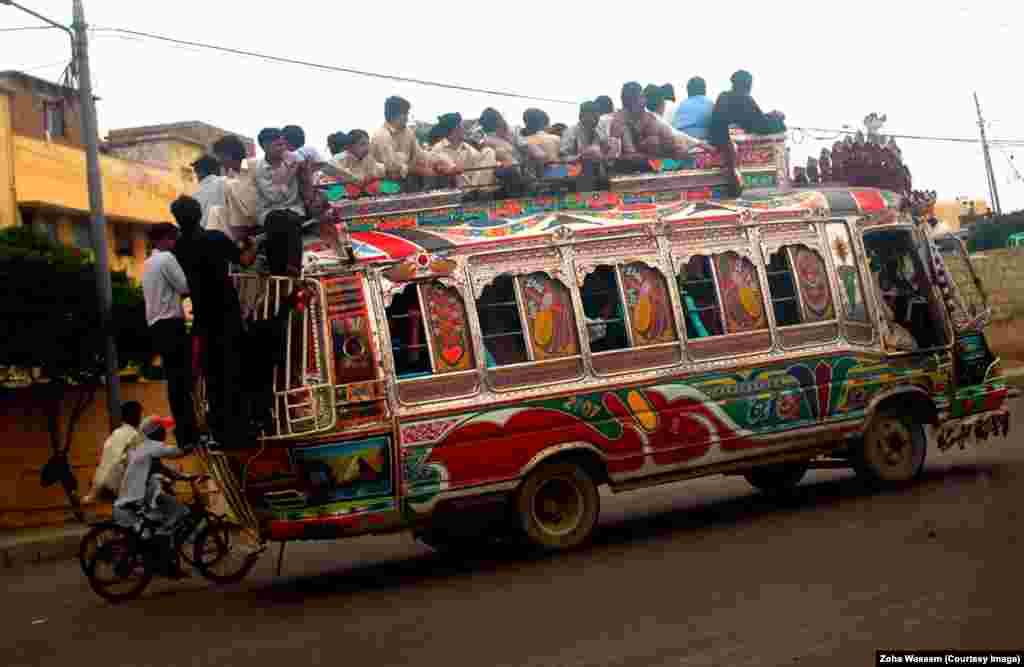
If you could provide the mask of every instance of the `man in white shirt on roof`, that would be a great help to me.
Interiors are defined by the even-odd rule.
[[[178,227],[167,222],[150,227],[149,236],[155,249],[145,263],[142,280],[147,322],[155,350],[161,357],[167,383],[168,401],[177,425],[175,436],[177,443],[184,445],[194,444],[196,438],[192,396],[192,354],[190,338],[187,332],[181,299],[191,293],[183,270],[173,252],[178,236]]]
[[[210,215],[210,209],[214,206],[225,207],[225,192],[226,178],[221,174],[222,168],[220,162],[214,157],[210,155],[204,155],[191,164],[199,183],[198,189],[191,196],[201,204],[203,215],[200,225],[206,230]]]

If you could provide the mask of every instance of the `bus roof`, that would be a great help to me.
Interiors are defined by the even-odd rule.
[[[902,197],[891,192],[870,188],[823,188],[746,194],[741,199],[729,201],[687,201],[685,192],[666,192],[643,194],[605,192],[556,195],[503,200],[487,204],[437,208],[348,221],[347,226],[357,261],[374,263],[398,260],[423,253],[466,254],[507,242],[550,238],[556,229],[569,229],[576,237],[602,236],[653,222],[676,224],[738,223],[748,220],[770,221],[808,217],[844,216],[899,211]],[[311,252],[326,249],[310,247]]]

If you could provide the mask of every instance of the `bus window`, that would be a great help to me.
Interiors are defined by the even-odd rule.
[[[426,336],[418,286],[411,284],[394,296],[391,304],[386,310],[392,346],[392,353],[396,375],[400,380],[431,375],[432,371],[430,356]]]
[[[712,268],[711,258],[703,255],[694,255],[689,260],[684,271],[677,276],[677,280],[682,299],[688,339],[697,339],[720,335],[724,332],[721,322],[721,311]]]
[[[501,275],[484,289],[476,304],[481,327],[482,338],[487,356],[486,365],[490,368],[525,362],[529,361],[516,293],[516,283],[511,275]]]
[[[529,325],[530,343],[534,360],[539,361],[579,355],[579,346],[571,294],[566,286],[542,272],[537,272],[518,278]]]
[[[585,278],[581,291],[582,306],[587,320],[587,327],[591,351],[595,353],[627,348],[630,346],[617,273],[614,267],[605,265],[599,267]]]
[[[871,325],[863,290],[863,278],[858,266],[857,253],[852,243],[848,227],[844,221],[828,222],[825,227],[842,301],[842,312],[844,316],[843,330],[850,341],[861,343],[871,343],[874,337],[874,329]]]
[[[835,315],[825,262],[818,252],[804,245],[794,245],[781,248],[771,255],[767,268],[769,290],[777,325],[781,327],[830,321],[835,319]]]
[[[661,272],[642,263],[636,262],[621,267],[622,281],[628,309],[630,328],[635,346],[640,347],[676,341],[677,337],[671,302],[666,281]]]
[[[425,311],[432,350],[434,373],[439,374],[471,370],[475,368],[475,364],[464,305],[461,297],[457,290],[437,283],[426,283],[420,285],[421,300],[425,307]]]
[[[751,259],[730,251],[715,256],[715,272],[719,289],[722,296],[722,308],[727,333],[732,334],[759,331],[767,328],[767,321],[762,294],[756,268]]]

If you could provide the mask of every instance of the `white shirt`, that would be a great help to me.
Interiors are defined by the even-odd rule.
[[[151,326],[162,319],[185,318],[180,298],[190,292],[185,275],[179,263],[172,253],[156,249],[145,262],[142,281],[146,311],[147,324]]]
[[[300,148],[293,152],[297,159],[304,161],[309,161],[315,163],[322,163],[327,161],[319,151],[318,149],[311,145],[307,145]]]
[[[180,449],[168,446],[161,442],[144,438],[142,443],[129,451],[125,475],[118,498],[115,502],[115,506],[121,506],[145,499],[152,464],[153,460],[161,458],[176,458],[185,454]]]
[[[205,229],[207,228],[209,216],[209,210],[211,206],[225,206],[225,186],[226,178],[222,176],[211,175],[204,178],[199,184],[197,191],[191,196],[201,204],[203,215],[200,225]]]
[[[123,424],[112,432],[103,445],[100,462],[95,472],[93,482],[93,493],[98,492],[101,488],[105,488],[114,493],[119,491],[118,485],[113,484],[115,480],[108,479],[115,467],[120,461],[127,449],[135,444],[141,437],[140,432],[129,424]]]

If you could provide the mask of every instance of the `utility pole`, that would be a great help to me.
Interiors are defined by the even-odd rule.
[[[120,413],[121,400],[116,345],[112,324],[112,295],[105,219],[103,206],[101,173],[99,164],[98,131],[94,96],[92,90],[88,52],[87,29],[81,0],[73,0],[73,25],[69,28],[11,0],[0,0],[0,4],[14,7],[68,33],[72,43],[73,72],[77,73],[82,121],[82,130],[86,145],[87,177],[91,219],[91,233],[95,258],[94,270],[96,277],[98,304],[101,325],[105,340],[105,351],[107,404],[111,431],[121,424]]]
[[[996,215],[1001,215],[1001,207],[998,194],[997,183],[991,161],[990,154],[985,132],[985,126],[977,94],[975,91],[974,96],[978,117],[978,123],[980,131],[983,153],[991,201],[995,211]]]

